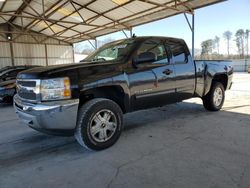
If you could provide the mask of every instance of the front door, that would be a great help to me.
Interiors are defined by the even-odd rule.
[[[148,52],[155,55],[155,61],[146,62],[136,65],[135,65],[134,71],[129,73],[128,77],[130,85],[130,89],[132,98],[131,100],[133,105],[133,110],[137,110],[140,109],[153,107],[157,106],[161,106],[176,101],[173,99],[175,92],[175,74],[174,65],[170,63],[170,59],[165,47],[163,43],[160,39],[146,39],[140,46],[134,56],[139,56],[143,53]]]

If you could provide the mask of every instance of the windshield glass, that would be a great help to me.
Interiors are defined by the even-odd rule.
[[[127,55],[128,55],[133,45],[134,41],[134,39],[127,39],[129,40],[116,41],[105,45],[95,51],[87,57],[84,61],[99,62],[114,61],[118,61],[125,57]]]

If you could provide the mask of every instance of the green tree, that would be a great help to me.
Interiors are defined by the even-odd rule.
[[[230,54],[230,41],[232,37],[232,32],[230,31],[225,31],[223,34],[224,39],[227,41],[227,51],[229,57]]]
[[[213,41],[213,48],[216,49],[216,50],[218,54],[220,53],[219,49],[220,43],[219,45],[220,42],[220,38],[217,36],[216,35]]]
[[[210,39],[203,41],[201,44],[202,51],[201,52],[202,57],[204,55],[208,55],[212,53],[213,45],[213,40],[211,39]]]
[[[239,52],[240,57],[244,57],[244,53],[245,49],[244,45],[245,33],[243,29],[240,29],[236,31],[235,35],[236,39],[235,42],[236,40],[236,45],[238,49],[238,54]]]

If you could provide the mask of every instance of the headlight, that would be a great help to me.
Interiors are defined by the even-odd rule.
[[[69,78],[65,77],[66,78],[57,78],[53,79],[41,80],[41,95],[42,101],[53,100],[67,99],[71,98],[70,82]]]

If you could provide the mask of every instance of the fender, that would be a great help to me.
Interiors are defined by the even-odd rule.
[[[92,93],[97,91],[101,91],[105,88],[115,88],[120,90],[124,95],[122,101],[122,103],[124,107],[123,111],[125,112],[129,112],[131,109],[130,98],[131,96],[129,88],[129,83],[128,78],[126,73],[124,73],[122,74],[108,78],[106,78],[95,81],[88,83],[86,83],[82,85],[82,89],[80,91],[80,97],[83,95],[88,95]],[[105,95],[103,92],[103,96]],[[100,95],[99,93],[98,97]]]

